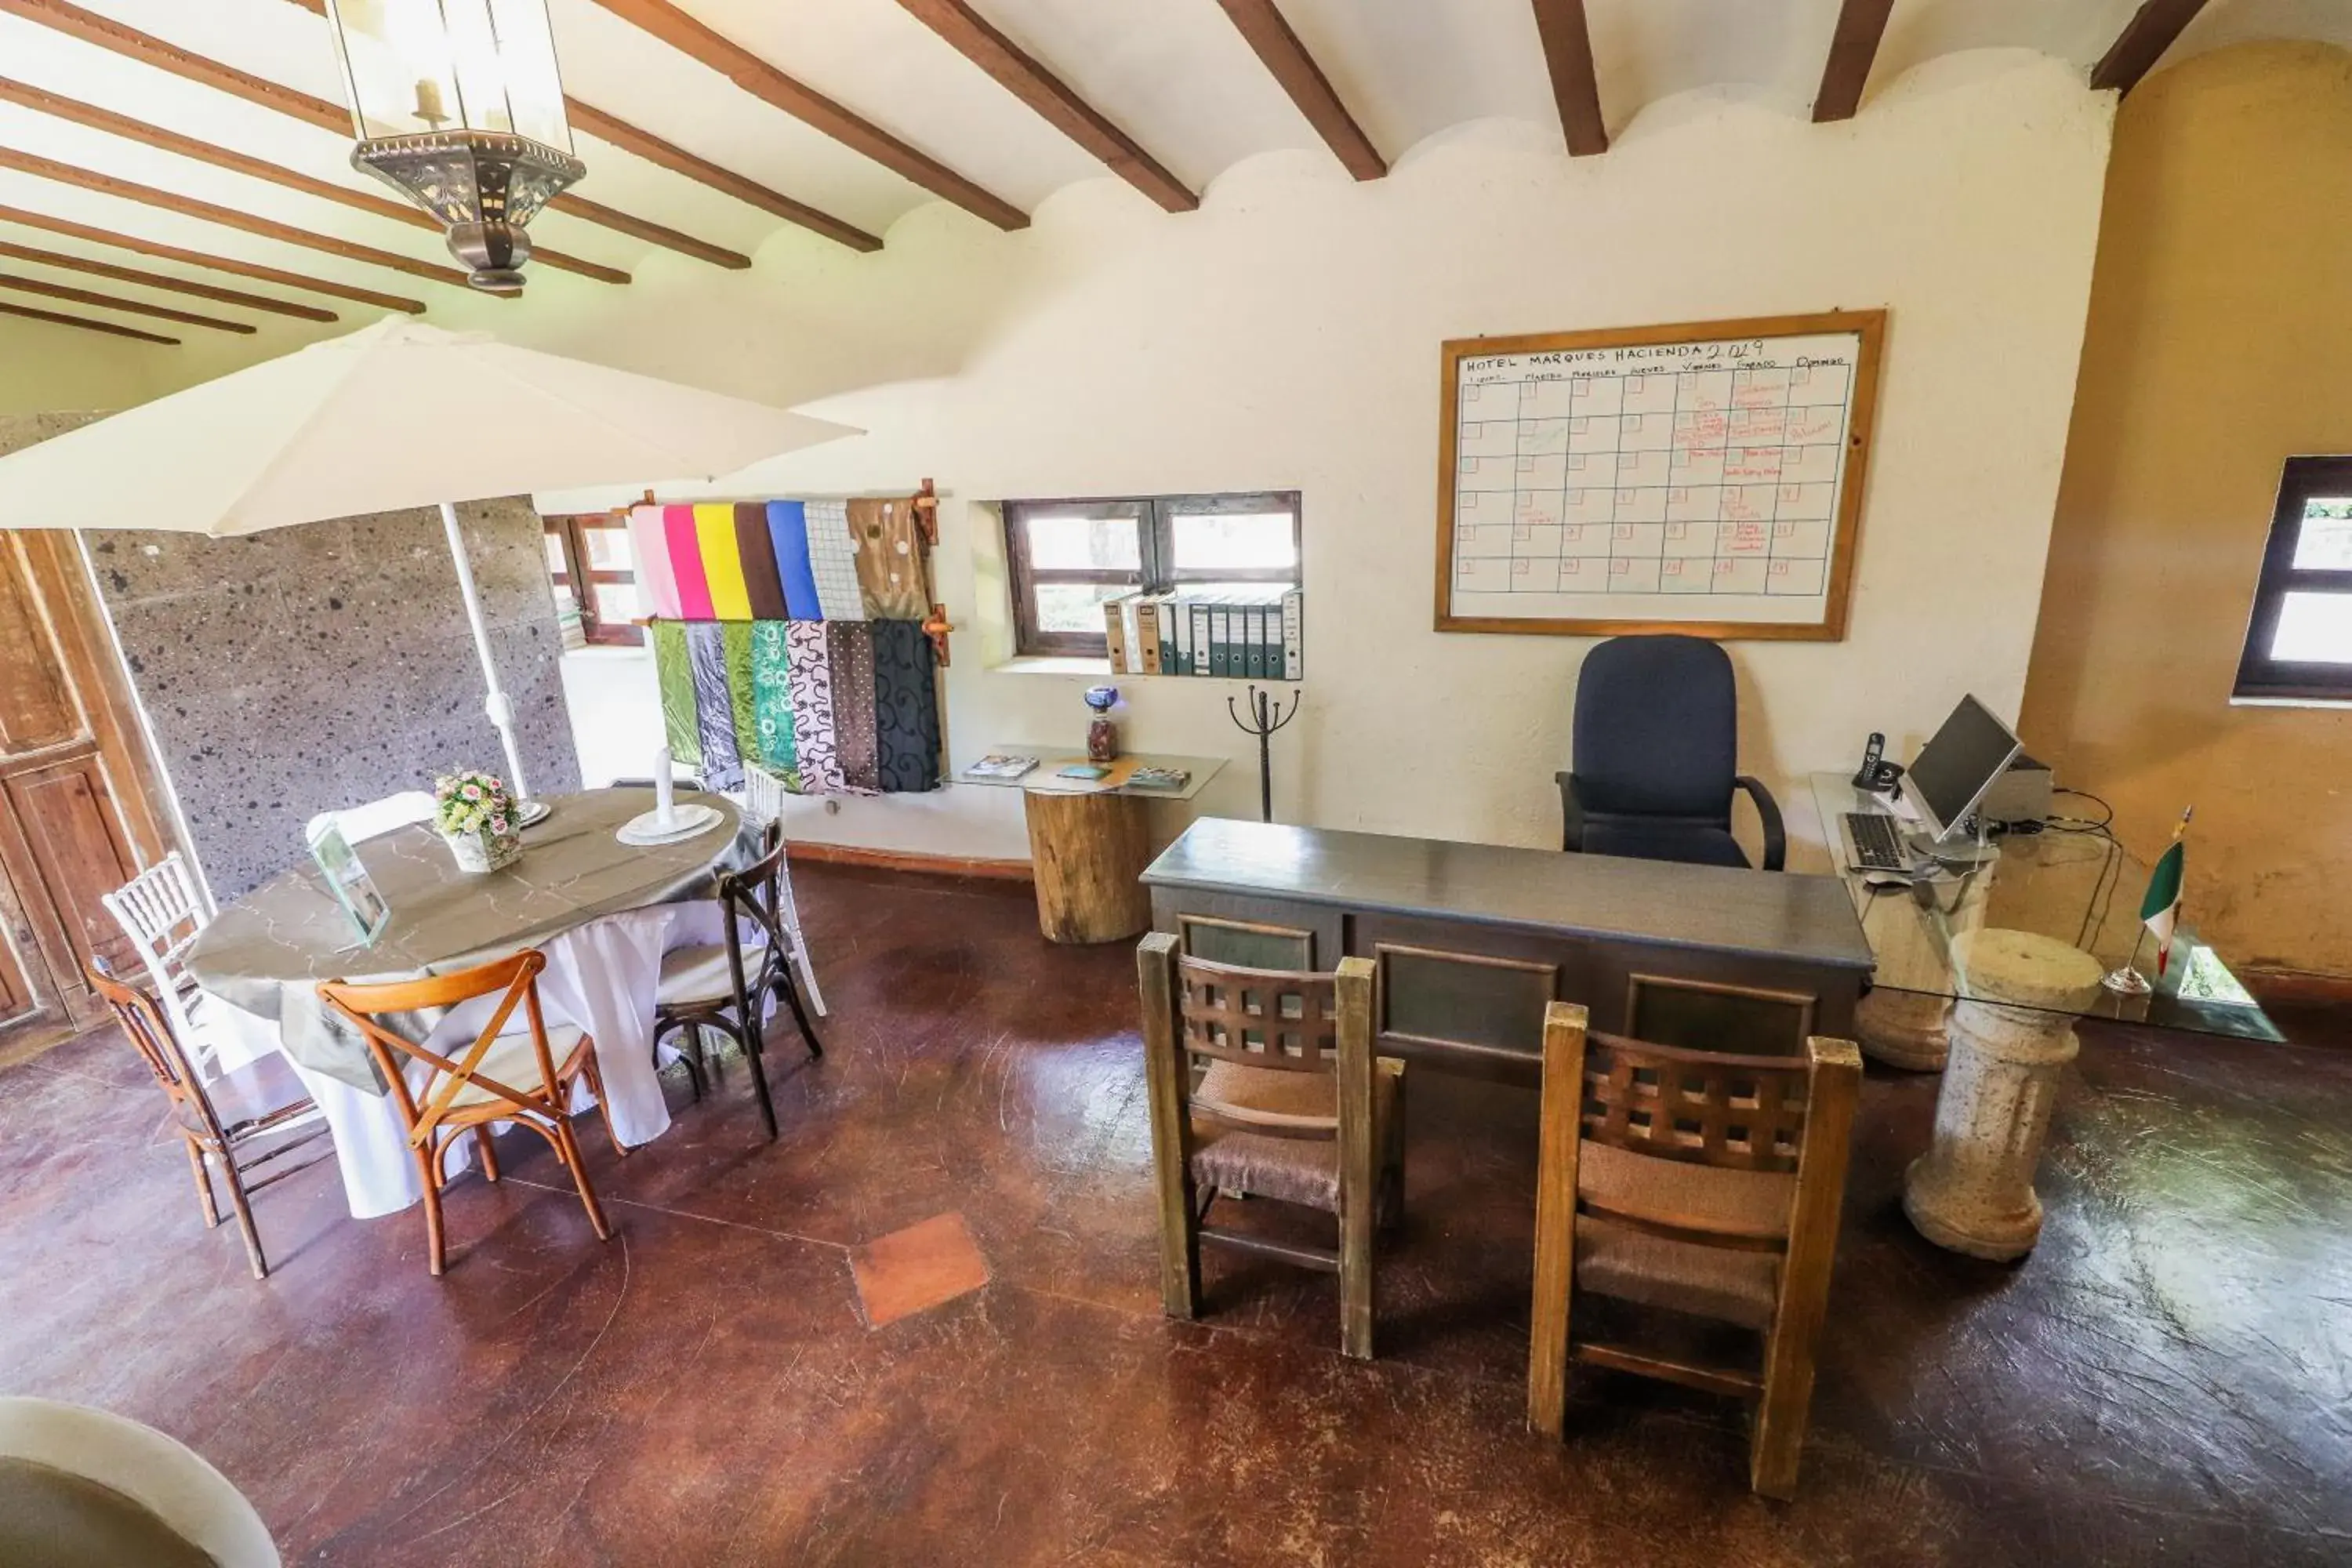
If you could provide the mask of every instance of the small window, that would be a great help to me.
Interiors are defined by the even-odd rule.
[[[1298,585],[1300,553],[1300,508],[1297,491],[1253,494],[1006,502],[1004,510],[1019,653],[1104,657],[1108,652],[1101,605],[1128,593],[1234,584]]]
[[[2235,700],[2255,702],[2352,702],[2352,457],[2299,457],[2287,459],[2233,695]]]
[[[548,517],[542,521],[548,564],[561,617],[576,616],[586,643],[618,646],[640,646],[646,634],[633,622],[648,612],[639,596],[626,523],[616,514]]]

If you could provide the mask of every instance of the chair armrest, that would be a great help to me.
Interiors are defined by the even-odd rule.
[[[1562,851],[1577,852],[1581,850],[1584,824],[1583,813],[1575,791],[1573,773],[1568,771],[1560,771],[1554,775],[1560,793],[1562,807]]]
[[[1759,779],[1748,775],[1738,775],[1735,780],[1735,788],[1748,793],[1755,805],[1761,822],[1763,839],[1763,869],[1779,872],[1784,868],[1786,851],[1785,828],[1781,814],[1771,794]]]

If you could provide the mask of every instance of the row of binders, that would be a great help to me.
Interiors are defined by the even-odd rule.
[[[1103,603],[1110,664],[1115,673],[1296,680],[1303,679],[1302,597],[1300,589],[1272,586],[1205,592],[1133,592]]]

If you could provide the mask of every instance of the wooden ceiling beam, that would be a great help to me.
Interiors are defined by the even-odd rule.
[[[879,251],[885,242],[878,237],[690,153],[646,131],[569,96],[565,100],[572,125],[583,133],[821,236],[863,252]]]
[[[1290,99],[1346,168],[1359,182],[1382,178],[1389,167],[1343,103],[1327,78],[1273,0],[1219,0],[1221,7]]]
[[[88,226],[29,209],[0,205],[0,220],[89,242],[198,268],[223,272],[279,286],[320,293],[380,309],[420,314],[427,309],[422,300],[209,253],[190,250],[118,231]],[[288,313],[317,320],[335,320],[332,312],[312,311],[307,308],[278,306]]]
[[[419,207],[309,176],[299,172],[1,76],[0,100],[299,192],[437,234],[444,232],[439,222]],[[626,284],[627,273],[534,244],[532,258],[546,265],[610,283]],[[749,258],[726,252],[731,265],[749,266]]]
[[[467,287],[465,275],[455,268],[285,225],[244,212],[8,148],[0,148],[0,167],[82,189],[180,214],[294,246],[460,288]]]
[[[878,251],[884,244],[879,237],[698,156],[654,134],[567,94],[564,102],[573,129],[835,241],[862,251]],[[289,0],[319,16],[327,16],[326,0]],[[557,205],[582,205],[576,195],[566,195]],[[340,110],[341,128],[348,129],[349,115]]]
[[[192,279],[121,266],[74,254],[62,253],[0,239],[0,256],[68,270],[318,322],[332,322],[338,319],[333,311],[215,286]]]
[[[962,0],[899,0],[900,5],[1015,97],[1125,181],[1170,212],[1197,210],[1200,198],[1144,149]]]
[[[2113,89],[2126,95],[2144,78],[2203,7],[2207,0],[2145,0],[2093,71],[2089,83],[2094,91]]]
[[[815,91],[665,0],[593,0],[594,4],[726,77],[738,87],[935,195],[1003,229],[1026,227],[1026,214],[838,103]]]
[[[1568,150],[1573,156],[1599,155],[1608,151],[1609,140],[1600,106],[1595,68],[1584,0],[1533,0],[1533,10]]]
[[[1843,0],[1833,33],[1811,116],[1814,122],[1823,123],[1850,119],[1855,114],[1892,9],[1894,0]]]
[[[352,134],[351,112],[345,107],[252,74],[168,43],[62,0],[0,0],[0,13],[19,16],[76,38],[348,138]],[[750,267],[748,257],[568,193],[552,204],[552,208],[730,269]],[[535,247],[534,255],[547,265],[614,282],[626,282],[626,276],[612,269],[588,270],[597,264],[570,265],[578,258]],[[323,16],[325,0],[294,0]],[[412,207],[429,224],[430,216]]]
[[[168,346],[178,346],[181,340],[110,322],[74,316],[0,301],[0,314],[12,316]]]
[[[99,308],[157,317],[184,324],[233,333],[252,334],[257,330],[253,325],[183,311],[173,308],[121,298],[36,279],[0,272],[0,287]]]

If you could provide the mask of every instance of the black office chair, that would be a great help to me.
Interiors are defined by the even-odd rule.
[[[1686,635],[1620,637],[1600,643],[1587,658],[1579,679],[1573,723],[1573,769],[1556,774],[1563,803],[1563,849],[1632,858],[1746,868],[1750,863],[1730,831],[1734,790],[1748,792],[1762,820],[1765,870],[1782,870],[1787,848],[1781,815],[1769,791],[1755,777],[1736,774],[1737,734],[1736,685],[1730,659],[1717,644]]]

